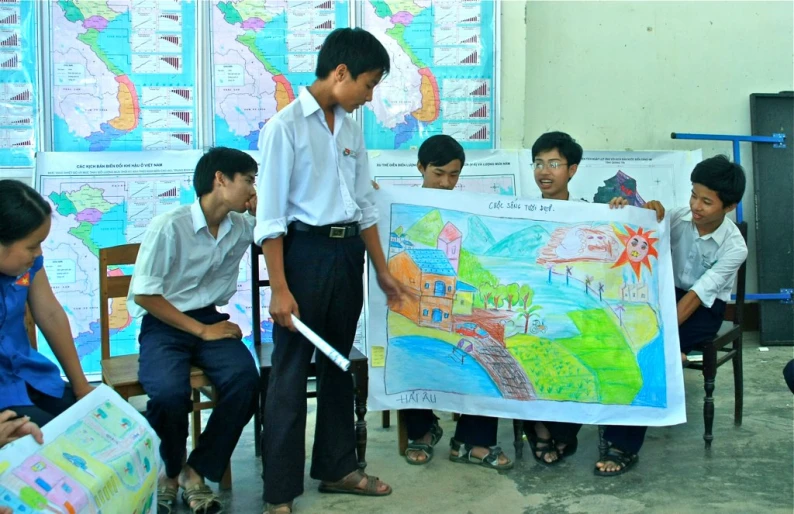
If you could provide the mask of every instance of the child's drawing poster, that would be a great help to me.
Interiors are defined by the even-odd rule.
[[[661,152],[647,151],[633,152],[585,151],[576,175],[569,185],[571,197],[585,200],[592,203],[608,203],[612,198],[619,196],[627,199],[630,205],[641,206],[652,200],[660,200],[666,208],[681,207],[688,205],[691,189],[690,175],[695,165],[702,160],[702,151],[673,151]]]
[[[381,216],[379,231],[392,275],[409,291],[402,304],[389,311],[383,294],[373,280],[369,289],[370,408],[375,409],[423,408],[500,417],[606,424],[670,425],[686,421],[667,220],[658,224],[652,211],[632,207],[616,210],[600,205],[384,186],[376,195]]]
[[[462,192],[497,194],[512,196],[521,196],[521,170],[530,169],[525,152],[514,150],[468,150],[466,154],[466,161],[455,190]],[[417,151],[386,150],[382,151],[369,151],[369,160],[372,177],[380,186],[405,186],[421,188],[423,181],[422,176],[417,167]]]

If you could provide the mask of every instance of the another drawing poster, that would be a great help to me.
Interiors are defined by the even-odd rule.
[[[384,187],[375,194],[381,215],[379,230],[391,273],[407,290],[405,301],[389,310],[375,279],[369,285],[369,314],[370,406],[373,410],[422,408],[499,417],[574,422],[592,424],[668,425],[686,422],[668,222],[657,223],[654,211],[634,207],[612,210],[604,205],[529,199],[412,188]]]
[[[30,435],[15,441],[0,449],[0,504],[11,508],[12,512],[89,514],[110,513],[127,513],[144,514],[157,512],[156,491],[161,462],[158,449],[160,441],[143,416],[105,384],[100,386],[43,428],[44,444],[39,446]]]

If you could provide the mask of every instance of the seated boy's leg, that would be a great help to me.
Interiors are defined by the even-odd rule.
[[[617,474],[635,463],[639,452],[644,442],[644,438],[648,428],[644,426],[620,426],[614,425],[607,427],[604,433],[604,437],[610,445],[609,452],[613,454],[600,459],[596,462],[596,474],[607,474],[605,475]],[[623,463],[619,462],[622,458]]]
[[[188,415],[192,410],[191,390],[190,385],[191,349],[194,343],[189,340],[192,336],[164,324],[147,314],[143,321],[140,337],[139,368],[139,381],[149,397],[147,405],[146,418],[161,440],[160,453],[165,465],[166,476],[174,480],[182,469],[188,433]]]
[[[707,342],[715,337],[724,319],[725,307],[725,302],[716,299],[711,308],[700,305],[695,311],[684,323],[679,326],[679,340],[682,353],[687,354],[693,350],[697,345]],[[676,289],[677,298],[683,297],[684,290]]]
[[[439,441],[443,434],[443,430],[438,425],[438,419],[431,409],[404,409],[401,413],[405,422],[406,427],[407,437],[410,442],[405,454],[405,458],[411,463],[416,464],[422,464],[429,461],[433,454],[433,446]]]
[[[190,454],[187,463],[202,476],[214,482],[220,482],[237,443],[244,428],[253,416],[257,401],[259,378],[254,359],[242,341],[238,339],[226,339],[214,341],[205,341],[199,344],[195,356],[195,365],[203,370],[217,390],[218,400],[194,451]],[[214,323],[211,319],[206,323]]]
[[[502,450],[497,447],[498,418],[463,414],[458,420],[454,437],[454,441],[461,443],[472,450],[470,456],[480,460],[484,459],[493,453],[494,459],[492,466],[501,469],[508,469],[513,463]],[[453,446],[451,453],[452,458],[459,456]]]
[[[577,436],[583,425],[576,423],[554,422],[549,421],[544,423],[557,447],[560,456],[569,456],[576,452],[578,445],[578,440]]]

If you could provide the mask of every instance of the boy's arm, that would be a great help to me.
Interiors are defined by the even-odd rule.
[[[694,290],[690,290],[677,302],[677,317],[679,326],[683,324],[697,309],[701,304],[700,298]]]
[[[356,157],[356,166],[354,190],[356,202],[362,212],[362,217],[360,224],[362,232],[377,223],[379,214],[374,201],[374,191],[379,187],[372,181],[369,169],[368,156],[362,137],[361,145],[359,145]]]
[[[712,306],[720,291],[724,289],[726,285],[733,282],[739,269],[746,258],[748,253],[746,245],[740,235],[734,235],[737,239],[736,244],[719,256],[717,261],[696,281],[690,289],[690,292],[695,292],[700,301],[703,305],[709,308]]]
[[[295,155],[294,145],[288,128],[278,120],[272,120],[265,125],[258,144],[262,154],[257,187],[256,226],[253,240],[262,247],[271,287],[271,298],[269,310],[274,322],[295,332],[291,319],[291,314],[299,315],[298,306],[287,285],[284,270],[283,237],[287,231],[287,208],[290,189],[290,183]]]
[[[58,361],[61,365],[77,398],[82,398],[93,390],[83,372],[72,335],[69,321],[62,307],[54,295],[45,270],[41,268],[36,274],[30,287],[28,298],[33,318],[37,326],[39,327]]]
[[[389,271],[383,251],[380,245],[378,230],[376,224],[361,231],[361,236],[365,244],[368,255],[375,269],[379,287],[383,290],[387,297],[387,303],[392,308],[398,308],[403,299],[406,292],[405,287],[396,280]]]

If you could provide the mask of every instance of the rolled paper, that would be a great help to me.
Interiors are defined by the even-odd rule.
[[[294,327],[319,350],[325,355],[341,369],[344,371],[348,371],[351,362],[337,351],[329,344],[297,318],[294,314],[291,314],[292,320]]]

